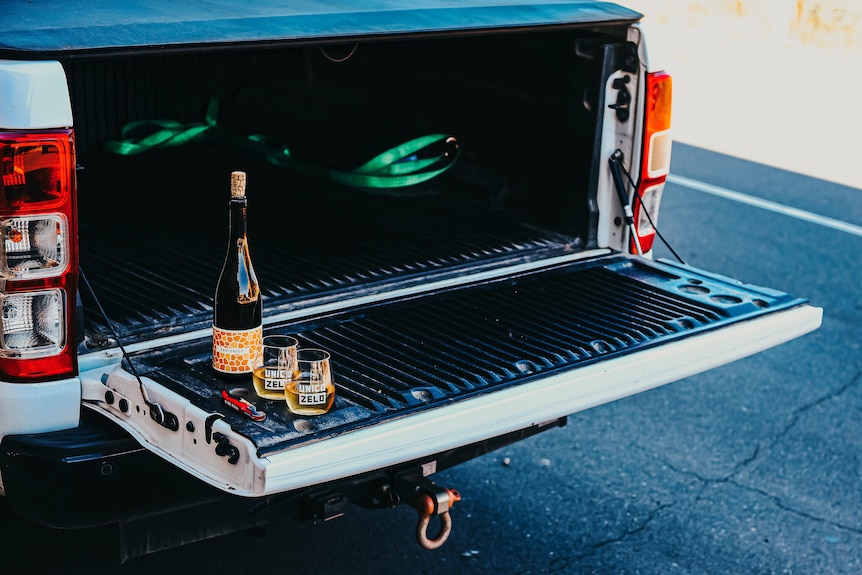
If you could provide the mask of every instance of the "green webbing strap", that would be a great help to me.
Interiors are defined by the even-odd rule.
[[[271,142],[266,136],[258,135],[241,136],[217,124],[219,104],[214,97],[209,103],[205,122],[184,125],[172,120],[149,120],[132,122],[123,127],[121,141],[109,141],[104,149],[108,152],[123,155],[134,155],[153,149],[179,146],[194,142],[220,142],[244,147],[260,155],[273,164],[328,178],[339,183],[368,190],[404,187],[422,183],[442,173],[452,166],[459,154],[461,148],[454,137],[444,134],[435,134],[419,137],[387,150],[355,169],[348,171],[332,170],[296,159],[287,148]],[[156,126],[157,131],[137,139],[130,136],[140,128]],[[423,158],[420,152],[433,150],[434,154]]]

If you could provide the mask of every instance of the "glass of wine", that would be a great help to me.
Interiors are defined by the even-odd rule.
[[[328,412],[334,403],[335,393],[335,387],[331,371],[330,354],[326,350],[309,348],[298,350],[297,355],[297,368],[294,378],[284,386],[284,394],[289,410],[296,415],[311,416],[324,414]]]
[[[285,335],[268,335],[263,338],[259,364],[253,369],[253,382],[256,394],[264,399],[285,400],[285,385],[293,379],[297,370],[297,364],[298,342],[296,338]]]

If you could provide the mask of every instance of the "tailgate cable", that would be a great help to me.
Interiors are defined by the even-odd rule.
[[[617,148],[608,160],[615,186],[626,217],[626,223],[633,238],[639,255],[643,255],[639,239],[635,230],[632,209],[628,201],[625,184],[622,178],[623,173],[631,186],[635,195],[643,207],[645,205],[639,191],[639,185],[635,183],[630,174],[623,164],[624,155],[621,150]],[[681,264],[686,265],[686,263],[678,254],[659,231],[648,210],[644,208],[642,211],[646,216],[661,241]]]
[[[626,222],[630,235],[634,242],[636,249],[638,255],[644,255],[637,232],[635,228],[632,208],[629,202],[622,176],[622,170],[623,152],[618,148],[608,159],[612,175],[621,206],[623,210]]]
[[[95,292],[80,266],[79,267],[79,274],[87,288],[106,323],[121,352],[123,361],[127,364],[131,374],[135,377],[138,382],[143,400],[150,410],[150,416],[156,423],[174,431],[178,430],[179,424],[178,418],[173,413],[167,412],[158,403],[150,401],[146,388],[140,376],[134,366],[112,322],[108,316]]]

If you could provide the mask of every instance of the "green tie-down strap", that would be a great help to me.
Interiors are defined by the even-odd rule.
[[[460,153],[460,147],[454,136],[443,134],[432,134],[416,138],[383,152],[357,168],[347,171],[334,170],[294,158],[288,148],[272,142],[270,138],[260,135],[244,136],[233,132],[217,123],[219,104],[215,98],[209,102],[205,123],[183,124],[170,120],[149,120],[132,122],[123,127],[121,141],[109,141],[104,148],[107,152],[124,155],[135,155],[152,149],[179,146],[192,142],[220,142],[244,147],[260,155],[273,164],[327,178],[342,184],[367,190],[398,188],[415,185],[431,179],[442,173],[452,166]],[[156,132],[136,139],[129,136],[140,129],[156,127]]]

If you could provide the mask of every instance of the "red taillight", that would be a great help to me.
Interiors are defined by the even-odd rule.
[[[671,149],[672,141],[670,137],[672,97],[672,77],[664,72],[654,72],[647,75],[644,123],[643,154],[641,161],[641,176],[639,189],[640,197],[634,200],[634,216],[636,230],[642,251],[646,253],[652,249],[656,233],[653,224],[657,219],[661,196],[670,167]],[[632,239],[631,251],[635,252],[636,248]]]
[[[0,281],[0,379],[8,381],[46,381],[77,375],[74,328],[77,281],[77,244],[75,190],[75,157],[72,129],[33,132],[0,132]]]

